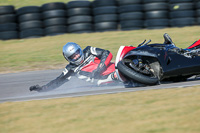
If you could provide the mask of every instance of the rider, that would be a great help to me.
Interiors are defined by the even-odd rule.
[[[93,82],[93,79],[98,79],[97,85],[100,85],[112,82],[113,82],[118,79],[117,78],[115,71],[115,67],[114,63],[111,63],[112,55],[110,51],[94,47],[88,46],[87,46],[83,51],[79,45],[73,42],[68,42],[63,48],[63,55],[64,57],[69,63],[64,70],[60,76],[46,84],[42,86],[36,85],[30,87],[30,91],[42,91],[51,89],[55,89],[65,83],[65,82],[70,80],[71,76],[77,75],[76,76],[80,79],[84,79],[87,81]]]

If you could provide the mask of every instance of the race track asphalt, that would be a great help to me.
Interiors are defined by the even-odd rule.
[[[143,87],[137,87],[125,88],[123,84],[119,83],[111,86],[106,86],[100,87],[95,84],[90,83],[85,81],[83,81],[74,77],[68,82],[56,89],[45,92],[38,92],[34,91],[30,92],[29,87],[36,84],[43,85],[54,79],[61,74],[62,70],[44,70],[42,71],[36,71],[24,72],[16,73],[4,74],[0,74],[0,103],[4,102],[15,101],[28,101],[32,100],[51,99],[55,98],[72,97],[85,96],[89,95],[106,94],[124,92],[128,92],[144,90],[158,89],[162,89],[178,87],[184,87],[189,86],[200,85],[200,78],[194,79],[189,79],[191,80],[185,82],[171,83],[165,83],[160,85]]]

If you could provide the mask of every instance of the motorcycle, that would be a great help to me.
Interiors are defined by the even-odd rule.
[[[120,81],[125,82],[129,81],[145,85],[154,85],[159,84],[163,81],[172,81],[174,82],[185,81],[189,78],[196,75],[200,75],[200,40],[196,41],[192,45],[185,49],[178,48],[173,42],[170,36],[166,32],[164,35],[164,43],[160,43],[150,44],[151,40],[146,42],[146,40],[140,44],[136,47],[132,46],[121,46],[118,51],[115,62],[116,72],[118,76]]]

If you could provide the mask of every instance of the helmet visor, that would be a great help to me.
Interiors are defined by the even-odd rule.
[[[82,55],[82,53],[81,49],[77,49],[75,52],[75,53],[68,57],[68,58],[70,62],[74,62],[78,60]]]

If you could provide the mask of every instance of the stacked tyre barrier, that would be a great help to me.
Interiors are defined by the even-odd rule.
[[[86,33],[93,32],[93,25],[92,23],[93,19],[92,15],[91,2],[89,1],[71,1],[66,4],[67,12],[68,21],[67,19],[68,28],[68,32],[71,33]]]
[[[200,25],[200,0],[95,0],[91,1],[87,0],[71,0],[69,3],[59,2],[46,3],[40,6],[28,6],[22,7],[18,9],[11,5],[5,6],[0,6],[0,40],[18,39],[39,37],[52,35],[76,33],[81,33],[102,32],[107,31],[126,30],[153,29],[158,29],[170,27],[182,27],[187,26]]]
[[[29,38],[40,37],[44,36],[43,25],[41,14],[41,10],[40,7],[36,6],[27,6],[25,7],[19,8],[16,12],[18,20],[19,28],[19,37],[22,38]]]
[[[148,29],[157,29],[169,27],[169,22],[168,15],[169,17],[168,10],[168,0],[143,0],[144,4],[145,20],[145,27]]]
[[[44,33],[46,36],[51,35],[57,35],[67,33],[67,27],[66,8],[65,3],[59,2],[54,2],[52,3],[48,3],[44,4],[41,6],[42,14],[44,29]]]
[[[17,24],[16,17],[17,19],[15,12],[14,6],[0,6],[0,40],[3,40],[14,39],[18,38]]]
[[[196,21],[195,17],[194,2],[193,0],[170,0],[169,3],[170,1],[169,7],[170,5],[170,26],[173,27],[177,27],[190,26],[195,25]]]
[[[136,30],[144,28],[144,16],[143,9],[142,0],[119,0],[119,6],[118,10],[119,14],[119,21],[121,29],[122,30]]]
[[[196,12],[197,20],[197,24],[200,25],[200,0],[198,0],[196,3]]]
[[[109,31],[114,31],[118,29],[118,23],[117,6],[117,1],[115,0],[95,0],[93,3],[93,7],[94,23],[94,28],[96,32]]]

